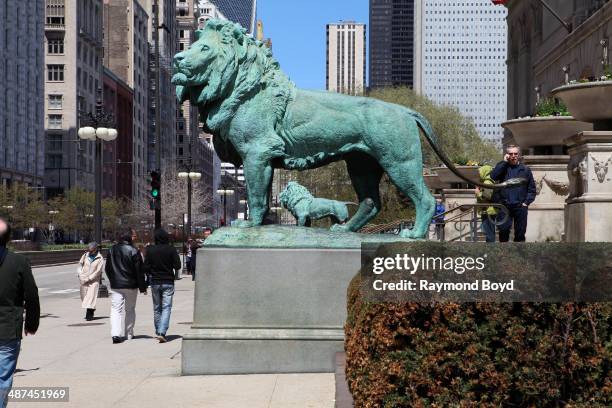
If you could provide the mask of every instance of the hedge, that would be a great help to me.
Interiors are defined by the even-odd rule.
[[[348,318],[345,326],[346,376],[356,407],[585,407],[612,406],[612,383],[609,372],[612,343],[610,331],[612,305],[608,303],[590,304],[476,303],[419,304],[415,303],[367,303],[360,297],[360,278],[357,274],[348,288]]]

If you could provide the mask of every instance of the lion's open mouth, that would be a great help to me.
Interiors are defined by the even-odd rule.
[[[176,95],[179,103],[190,100],[192,96],[198,98],[202,93],[208,84],[207,77],[208,72],[206,71],[193,76],[185,72],[178,72],[172,76],[172,82],[176,87]]]

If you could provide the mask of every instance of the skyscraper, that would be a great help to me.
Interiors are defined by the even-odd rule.
[[[78,141],[77,131],[80,126],[80,114],[95,111],[98,89],[102,89],[103,4],[101,0],[83,2],[75,0],[46,0],[46,14],[44,18],[46,47],[45,60],[46,67],[44,92],[48,102],[45,107],[46,129],[45,185],[49,196],[60,194],[69,189],[77,186],[92,191],[94,187],[94,143],[89,141]]]
[[[506,118],[506,44],[507,40],[506,21],[507,10],[502,7],[497,7],[489,0],[475,0],[468,2],[437,0],[416,0],[415,27],[415,42],[416,56],[414,89],[436,102],[457,107],[463,114],[472,118],[477,129],[482,137],[496,143],[501,142],[503,131],[500,125]]]
[[[4,1],[0,6],[0,163],[0,183],[7,184],[17,181],[36,186],[42,185],[44,173],[44,108],[45,104],[44,89],[44,45],[45,0],[37,0],[28,2],[14,2]]]
[[[256,29],[256,10],[257,0],[198,0],[198,8],[200,13],[199,24],[211,18],[217,18],[232,21],[238,23],[247,30],[248,34],[253,34]]]
[[[147,149],[149,125],[149,97],[148,93],[149,63],[148,31],[150,22],[149,17],[140,0],[104,0],[104,44],[105,50],[104,65],[124,82],[133,89],[133,96],[132,145],[129,151],[132,157],[128,160],[131,164],[120,164],[121,172],[125,172],[126,168],[130,168],[132,184],[131,191],[133,200],[144,200],[148,195],[146,184],[147,164]],[[120,134],[118,144],[125,144],[124,135]],[[121,154],[126,153],[124,148]]]
[[[344,93],[354,95],[363,93],[365,86],[366,64],[365,53],[366,55],[366,40],[365,38],[366,28],[365,24],[357,23],[348,21],[327,25],[327,47],[326,78],[326,89],[330,91]]]
[[[369,87],[376,88],[390,86],[413,86],[414,34],[414,0],[370,0],[370,58]]]

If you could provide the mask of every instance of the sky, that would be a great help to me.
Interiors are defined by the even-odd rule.
[[[264,36],[272,40],[274,57],[280,64],[282,69],[298,87],[306,89],[325,89],[326,79],[326,24],[346,20],[353,20],[359,23],[368,23],[369,11],[369,0],[258,0],[257,18],[263,21],[264,27]]]

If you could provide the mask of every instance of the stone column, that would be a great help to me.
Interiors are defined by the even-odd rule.
[[[571,242],[612,242],[612,168],[612,131],[590,131],[579,133],[565,140],[570,158],[568,169],[568,175],[570,182],[570,190],[565,215],[566,241]]]
[[[570,157],[566,155],[528,155],[523,158],[524,164],[528,166],[532,171],[536,185],[537,194],[536,199],[529,207],[528,223],[526,235],[527,242],[560,241],[564,233],[564,212],[565,202],[569,189],[569,183],[567,173],[567,165]]]

